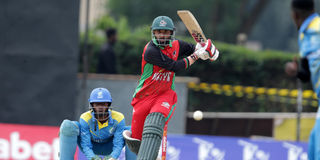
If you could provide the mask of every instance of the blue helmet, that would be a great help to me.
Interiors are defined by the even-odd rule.
[[[89,103],[100,102],[109,102],[111,105],[112,101],[112,98],[110,92],[105,88],[96,88],[91,92],[90,96],[89,100],[88,98]]]

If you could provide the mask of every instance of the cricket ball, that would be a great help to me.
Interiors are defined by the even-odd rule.
[[[198,110],[194,112],[193,115],[194,120],[199,121],[203,119],[203,112],[199,110]]]

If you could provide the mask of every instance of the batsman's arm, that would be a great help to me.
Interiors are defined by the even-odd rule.
[[[194,44],[188,43],[184,41],[180,40],[178,40],[179,44],[179,57],[182,56],[188,56],[192,54],[196,50],[196,46]]]
[[[143,57],[146,62],[166,69],[172,71],[177,72],[183,69],[185,69],[192,65],[197,59],[198,58],[192,59],[188,58],[188,57],[183,59],[177,60],[178,61],[173,60],[161,52],[161,50],[155,46],[154,46],[151,42],[145,52],[144,56]]]

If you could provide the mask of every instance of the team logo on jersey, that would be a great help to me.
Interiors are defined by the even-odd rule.
[[[114,127],[111,127],[109,130],[110,135],[111,134],[115,131]]]
[[[170,105],[168,102],[162,102],[161,106],[162,106],[169,109]]]
[[[165,81],[169,82],[171,79],[171,72],[163,72],[161,73],[156,73],[153,75],[152,80],[161,81]]]
[[[164,27],[167,25],[167,21],[166,23],[163,19],[162,21],[161,19],[160,24],[159,26]]]
[[[98,92],[98,94],[97,98],[103,98],[103,93],[102,92]]]
[[[90,139],[94,142],[99,143],[103,143],[108,142],[106,140],[102,139],[95,139],[97,138],[93,139],[95,138]]]

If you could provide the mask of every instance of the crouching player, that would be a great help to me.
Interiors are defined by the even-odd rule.
[[[131,129],[125,126],[125,119],[122,113],[115,111],[110,108],[112,102],[112,98],[110,93],[107,89],[103,88],[95,88],[91,93],[89,100],[89,110],[81,115],[79,122],[75,121],[65,120],[62,123],[60,127],[60,160],[73,160],[77,145],[89,160],[114,160],[118,158],[124,146],[124,140],[122,136],[122,132],[126,129]],[[126,159],[131,160],[137,159],[133,153],[130,153],[129,149],[126,149]],[[105,157],[103,158],[97,155],[102,155]]]

